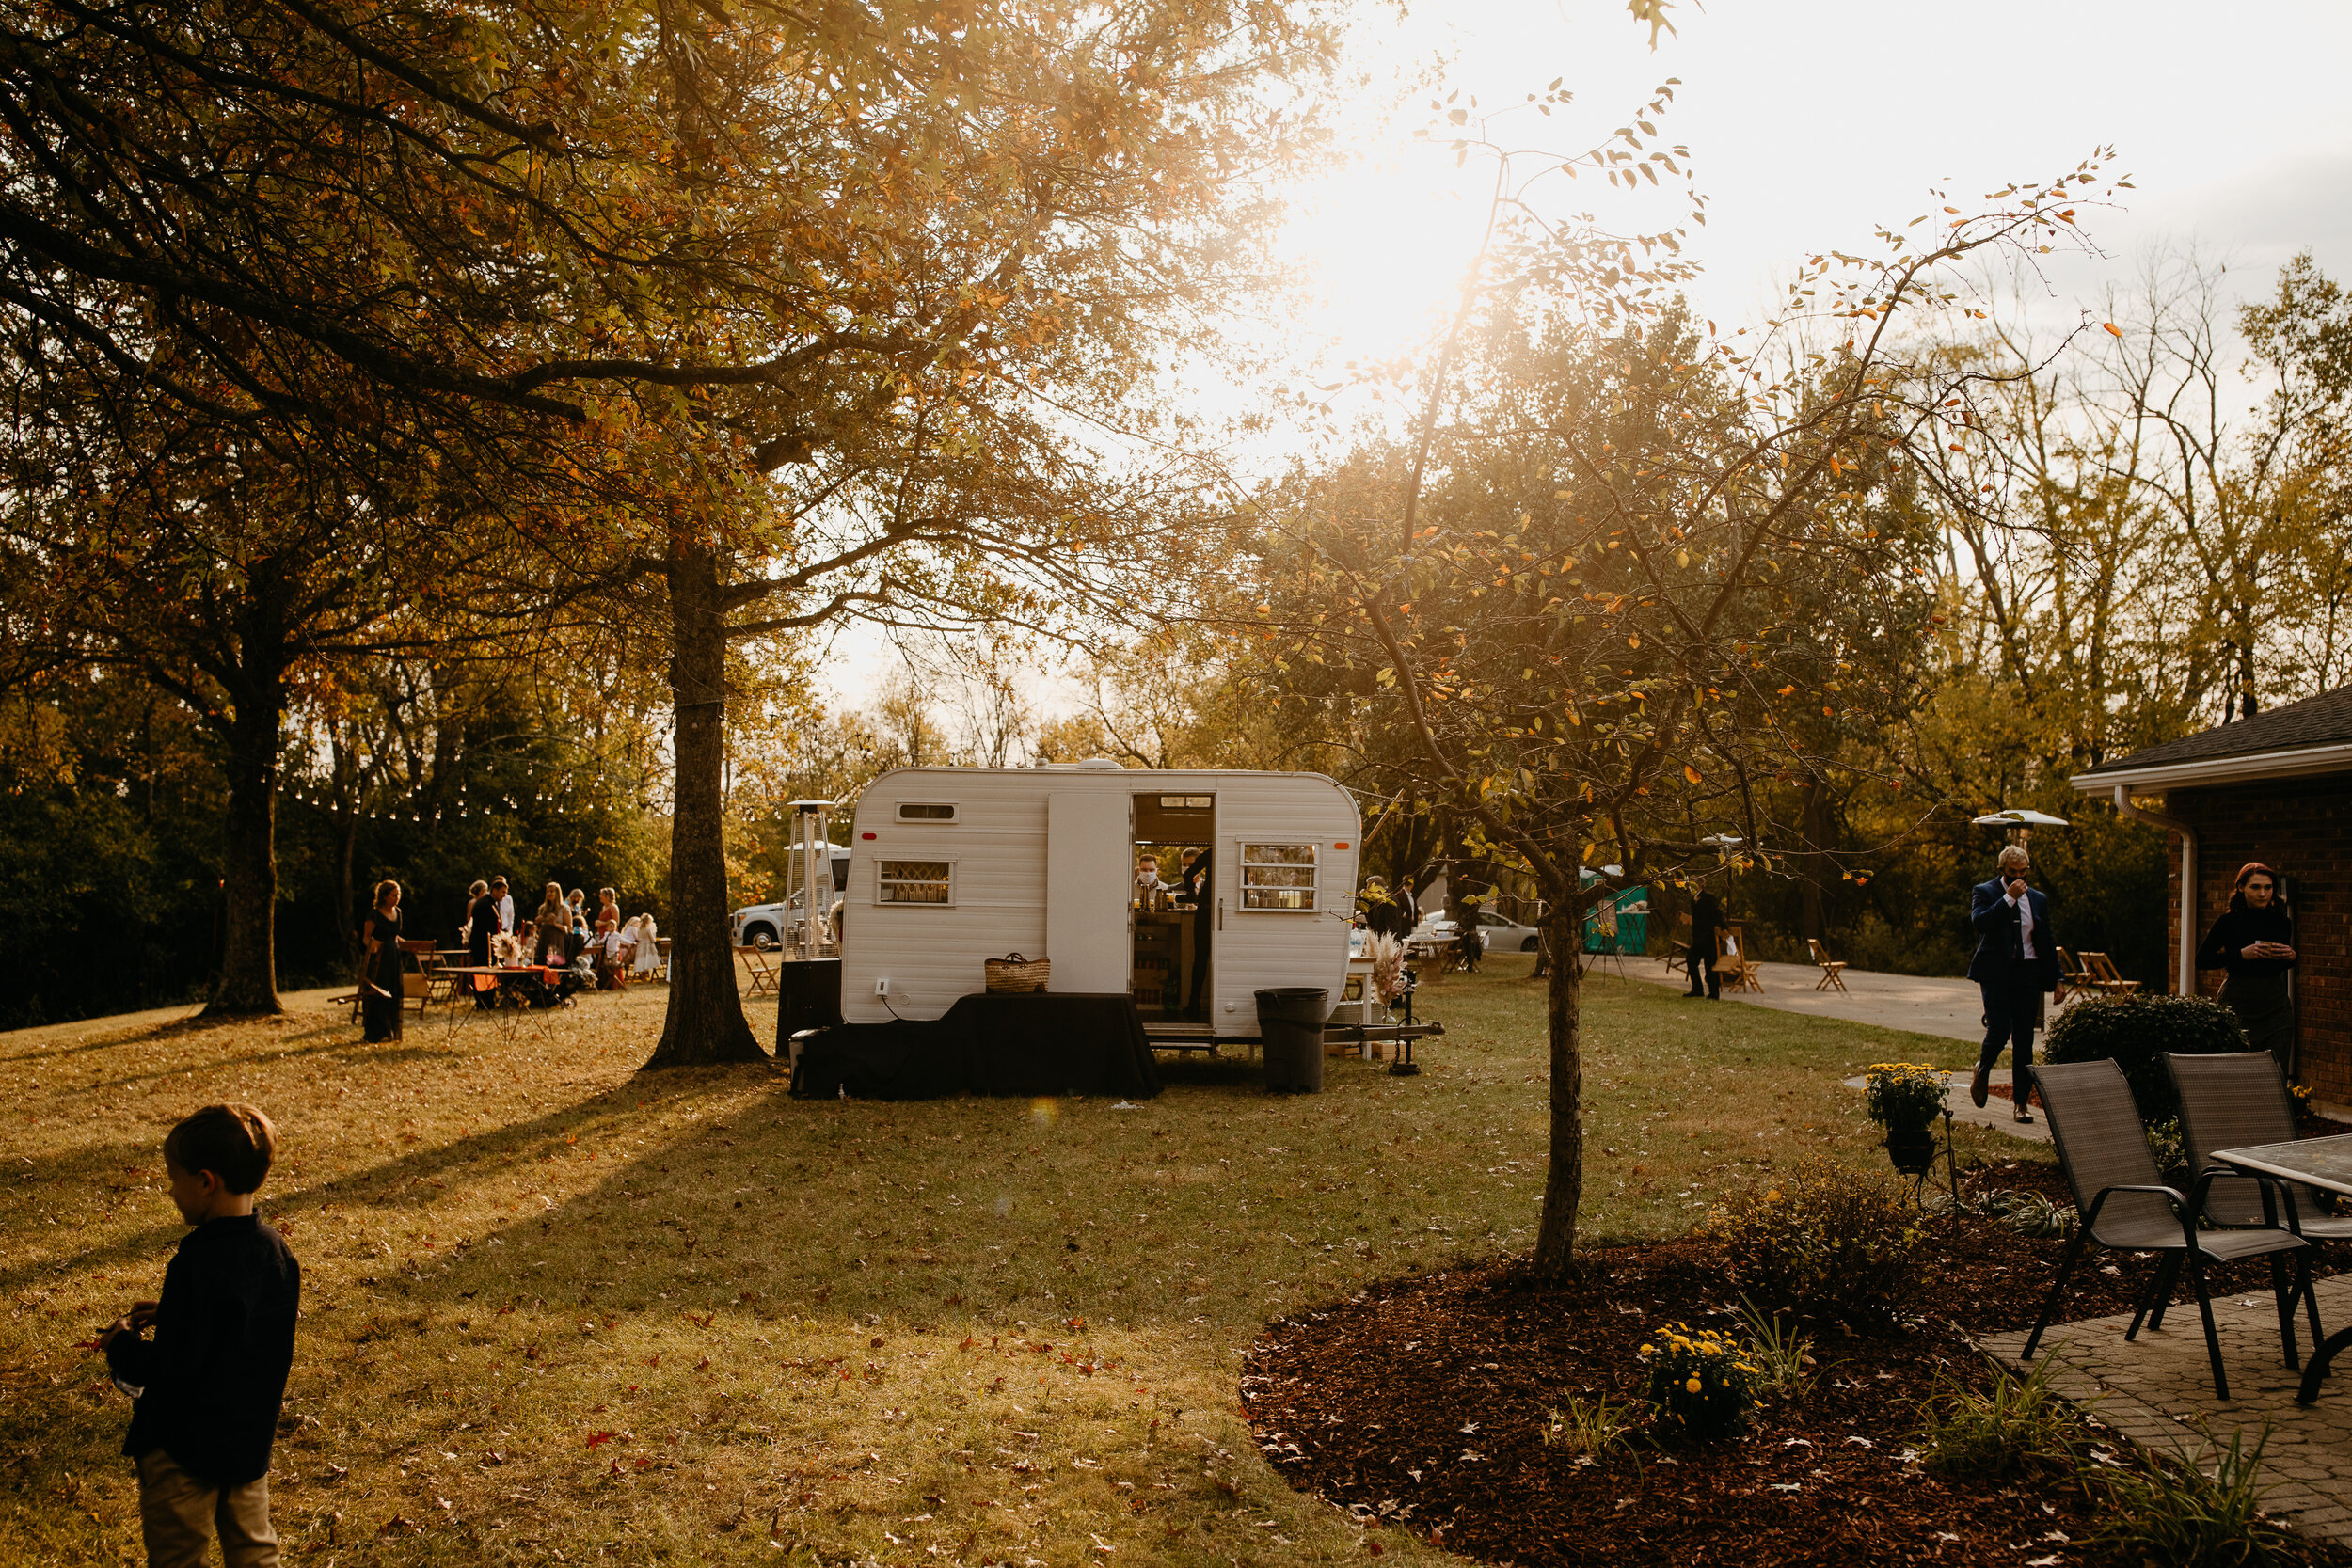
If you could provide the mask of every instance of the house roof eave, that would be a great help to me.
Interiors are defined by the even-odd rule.
[[[2352,742],[2144,765],[2111,765],[2071,777],[2072,788],[2086,795],[2108,795],[2120,784],[2134,793],[2155,793],[2167,790],[2311,776],[2352,770]]]

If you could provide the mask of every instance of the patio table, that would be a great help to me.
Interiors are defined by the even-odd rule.
[[[481,977],[493,979],[500,990],[525,979],[534,978],[547,985],[555,985],[562,972],[552,967],[533,965],[505,965],[473,966],[444,966],[440,972],[451,976]],[[461,997],[471,997],[483,989],[468,984],[461,988],[453,987],[452,998],[454,1017],[454,1002]]]
[[[2296,1140],[2291,1142],[2212,1151],[2213,1160],[2248,1174],[2265,1176],[2352,1197],[2352,1134]],[[2336,1354],[2352,1344],[2352,1326],[2330,1334],[2315,1350],[2306,1366],[2296,1402],[2307,1406],[2316,1402],[2321,1379],[2325,1377]]]

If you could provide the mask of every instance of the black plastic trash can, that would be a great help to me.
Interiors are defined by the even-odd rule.
[[[1269,1091],[1320,1093],[1323,1087],[1324,1027],[1329,1011],[1327,990],[1313,988],[1279,988],[1255,991],[1266,1085]]]

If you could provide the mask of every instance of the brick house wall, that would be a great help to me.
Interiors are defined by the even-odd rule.
[[[2169,792],[2164,809],[2196,826],[2199,842],[2198,892],[2193,938],[2198,941],[2227,907],[2231,881],[2240,865],[2257,860],[2276,866],[2296,884],[2299,962],[2296,977],[2299,1075],[2318,1099],[2338,1105],[2352,1104],[2352,772]],[[2181,895],[2178,836],[2170,835],[2168,911],[2168,974],[2176,988]],[[2217,995],[2226,974],[2215,969],[2199,974],[2198,993]]]

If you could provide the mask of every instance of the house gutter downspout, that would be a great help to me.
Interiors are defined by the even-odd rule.
[[[2196,991],[2195,945],[2197,841],[2194,830],[2187,821],[2165,813],[2134,806],[2129,800],[2127,785],[2116,784],[2111,795],[2116,809],[2125,816],[2179,833],[2182,839],[2180,915],[2177,946],[2178,962],[2176,994],[2194,995]]]

